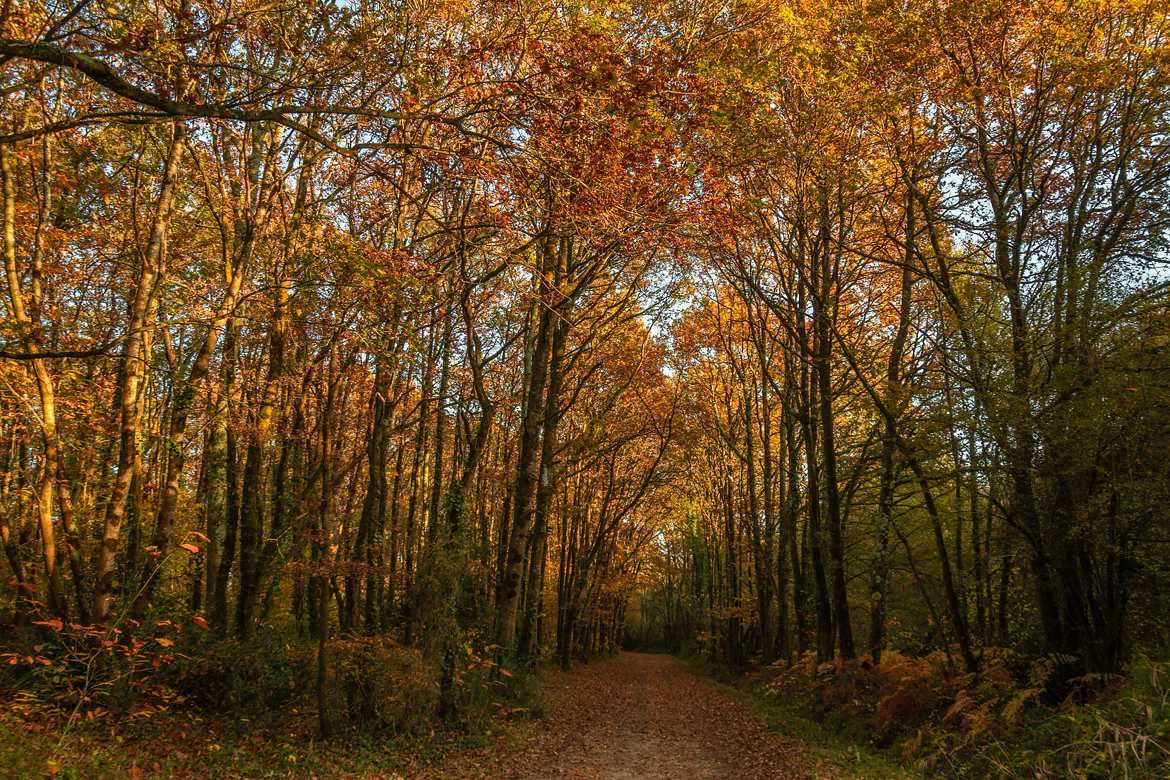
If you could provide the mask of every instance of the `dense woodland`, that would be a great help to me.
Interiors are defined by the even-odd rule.
[[[46,684],[38,668],[84,677],[54,694],[65,708],[109,708],[128,679],[139,697],[164,696],[150,680],[175,667],[203,681],[212,662],[276,653],[303,660],[298,686],[315,693],[320,731],[336,731],[338,712],[383,717],[380,691],[416,685],[428,717],[466,727],[481,692],[545,661],[566,667],[624,645],[696,653],[730,667],[942,655],[949,675],[979,675],[995,658],[1046,659],[1057,695],[1167,653],[1170,635],[1170,14],[1155,0],[1078,0],[525,2],[6,0],[0,9],[0,163],[5,281],[0,301],[0,639],[7,691]]]

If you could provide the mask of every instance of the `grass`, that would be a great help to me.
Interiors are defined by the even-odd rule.
[[[818,719],[816,715],[798,703],[783,701],[758,689],[721,684],[728,695],[752,708],[764,719],[770,729],[800,740],[822,769],[832,772],[833,777],[874,779],[919,777],[918,773],[893,763],[867,745],[868,735],[857,733],[848,723],[832,724]]]
[[[25,718],[0,705],[0,778],[124,778],[147,777],[201,778],[323,777],[352,778],[368,777],[395,778],[435,763],[452,751],[472,750],[498,740],[508,743],[521,738],[526,721],[497,721],[486,735],[470,735],[446,731],[412,737],[344,733],[324,742],[311,733],[315,715],[310,712],[290,712],[281,725],[270,720],[226,716],[202,717],[180,710],[133,721],[84,721],[62,734],[63,721],[47,717]]]
[[[901,697],[912,709],[902,708],[880,743],[895,745],[882,753],[870,726],[885,717],[854,697],[881,697],[883,692],[862,685],[851,692],[850,685],[811,684],[807,690],[790,676],[784,684],[765,683],[761,674],[736,675],[692,659],[690,665],[716,678],[727,694],[757,711],[772,729],[800,740],[829,776],[875,778],[920,777],[1087,778],[1123,777],[1138,780],[1170,777],[1170,670],[1166,663],[1138,657],[1125,674],[1089,679],[1077,698],[1071,695],[1061,701],[1044,701],[1040,688],[1002,677],[1003,667],[989,667],[978,684],[948,690],[934,698],[912,688],[910,699],[895,685],[886,687],[888,702]],[[914,767],[897,766],[890,753],[913,752]]]
[[[769,694],[751,679],[731,674],[725,669],[711,665],[700,659],[684,658],[684,662],[697,671],[714,679],[715,684],[724,694],[754,711],[764,720],[770,730],[800,741],[817,766],[818,773],[835,778],[864,778],[868,780],[883,780],[897,778],[914,778],[922,776],[913,770],[896,764],[869,746],[870,736],[857,722],[825,719],[804,703],[796,700],[784,700]]]

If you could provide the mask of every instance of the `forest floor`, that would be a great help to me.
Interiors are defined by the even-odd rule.
[[[430,779],[508,778],[514,780],[573,778],[584,780],[752,780],[759,779],[872,777],[869,769],[850,766],[799,741],[770,730],[762,717],[743,698],[702,676],[671,656],[630,653],[572,668],[569,672],[549,672],[541,687],[546,711],[519,743],[500,742],[475,749],[452,752],[441,764],[408,776]]]
[[[624,653],[569,669],[541,671],[530,714],[514,709],[505,717],[495,718],[486,733],[472,736],[445,732],[410,738],[342,738],[316,741],[312,709],[283,708],[276,719],[197,714],[180,708],[130,720],[81,720],[75,723],[19,715],[24,708],[0,701],[0,778],[141,778],[272,777],[410,780],[553,780],[560,778],[591,780],[785,780],[796,778],[891,778],[909,775],[852,746],[828,741],[805,721],[746,692],[721,683],[672,656]]]

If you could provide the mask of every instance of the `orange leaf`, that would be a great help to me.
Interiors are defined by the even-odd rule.
[[[194,544],[188,543],[183,543],[178,546],[182,549],[188,552],[193,554],[197,554],[200,552],[200,548]]]

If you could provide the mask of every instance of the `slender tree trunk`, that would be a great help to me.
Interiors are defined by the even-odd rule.
[[[801,421],[803,433],[806,468],[806,496],[808,519],[809,554],[813,578],[816,609],[816,649],[818,662],[826,662],[833,658],[834,638],[833,617],[823,559],[823,544],[822,513],[817,455],[817,438],[813,415],[818,388],[811,380],[809,368],[812,357],[802,361],[801,372],[802,396]],[[801,334],[802,355],[810,356],[803,325],[802,307],[798,307],[798,329]]]
[[[536,281],[537,297],[540,302],[531,364],[526,381],[525,408],[521,428],[516,483],[513,500],[513,516],[497,610],[498,614],[497,643],[506,650],[513,648],[516,637],[521,581],[524,569],[525,554],[535,516],[535,494],[539,477],[539,440],[544,411],[543,406],[553,331],[552,312],[562,308],[555,298],[560,266],[557,250],[546,243],[540,247],[541,268]]]
[[[901,279],[898,325],[887,362],[886,377],[886,403],[891,415],[884,419],[884,433],[880,459],[879,508],[879,523],[875,556],[870,578],[871,605],[869,647],[871,658],[875,664],[879,664],[885,639],[890,533],[894,523],[893,503],[898,467],[895,458],[897,451],[897,418],[903,401],[902,366],[910,322],[913,287],[912,265],[916,232],[912,198],[908,193],[905,208],[905,233],[906,249]]]
[[[220,548],[218,567],[215,573],[215,584],[211,607],[211,624],[218,635],[226,634],[228,627],[228,596],[230,579],[235,559],[239,514],[239,495],[237,439],[235,430],[230,420],[225,423],[224,440],[224,488],[225,496],[222,526],[224,530],[223,542]],[[223,386],[222,397],[225,410],[229,408],[235,397],[235,375],[238,358],[236,342],[237,325],[234,318],[228,324],[224,342]]]
[[[48,590],[47,600],[50,611],[59,616],[66,616],[66,606],[60,572],[57,563],[58,546],[52,515],[52,503],[56,487],[60,445],[57,428],[55,387],[45,361],[33,358],[31,365],[39,395],[41,433],[43,445],[37,481],[36,506]],[[21,284],[17,261],[15,218],[16,189],[8,145],[0,144],[0,173],[4,210],[4,258],[12,315],[26,332],[22,345],[26,353],[34,356],[42,351],[42,333],[40,325],[33,316],[40,308],[41,289],[39,256],[35,257],[32,270],[33,284],[32,296],[33,312],[29,312]]]
[[[96,580],[94,599],[95,619],[105,622],[110,616],[115,583],[119,536],[126,513],[126,504],[136,472],[139,422],[145,370],[150,358],[147,350],[152,323],[148,320],[154,306],[161,278],[166,232],[174,196],[175,182],[183,149],[184,124],[176,120],[173,127],[167,158],[162,176],[159,195],[133,298],[130,303],[119,381],[119,449],[114,486],[107,506],[100,546],[95,564]]]
[[[525,616],[520,644],[521,656],[535,660],[539,651],[536,642],[536,627],[539,620],[543,589],[545,554],[547,549],[548,517],[557,482],[555,458],[557,446],[557,433],[561,415],[559,399],[563,380],[563,355],[570,324],[569,313],[565,310],[554,327],[549,358],[549,374],[542,414],[542,436],[539,467],[540,483],[536,493],[533,528],[533,560],[530,565],[528,610]]]
[[[841,656],[846,659],[855,658],[855,653],[849,607],[841,508],[837,472],[833,406],[832,374],[831,370],[833,313],[830,301],[834,292],[835,280],[829,236],[828,198],[822,190],[821,247],[819,254],[820,291],[813,298],[815,308],[814,321],[814,347],[818,353],[814,368],[817,380],[821,428],[822,455],[833,588],[833,621]]]

